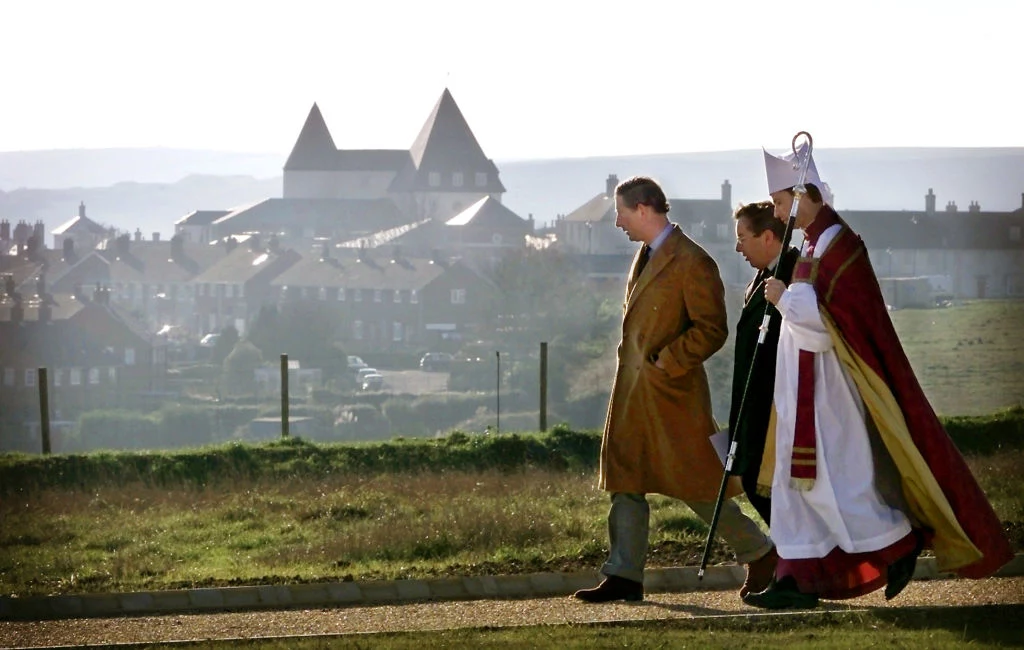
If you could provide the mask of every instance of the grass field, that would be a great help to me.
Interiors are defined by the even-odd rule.
[[[899,310],[891,313],[893,322],[917,376],[934,409],[941,415],[977,415],[1024,403],[1024,301],[974,301],[948,308]]]
[[[596,488],[595,472],[524,469],[516,471],[466,471],[331,475],[322,479],[246,480],[232,485],[152,487],[46,488],[26,494],[6,494],[0,505],[0,590],[6,594],[29,595],[306,582],[500,574],[597,569],[606,557],[608,496]],[[650,567],[697,565],[707,526],[677,500],[652,495]],[[1024,466],[1024,449],[1018,447],[968,459],[1002,521],[1007,521],[1016,549],[1024,548],[1024,499],[1018,478]],[[711,563],[732,561],[724,547],[717,545]]]

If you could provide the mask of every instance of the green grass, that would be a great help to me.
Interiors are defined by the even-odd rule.
[[[1024,301],[988,301],[967,302],[951,308],[921,309],[905,309],[891,312],[893,323],[919,380],[934,409],[941,415],[976,415],[993,412],[999,409],[1024,404]]]
[[[325,460],[288,475],[273,468],[298,466],[293,459],[278,456],[262,478],[255,468],[247,474],[226,472],[221,479],[190,480],[185,470],[161,481],[126,480],[116,472],[117,460],[139,473],[141,454],[95,455],[105,471],[121,479],[108,481],[88,470],[92,455],[80,456],[78,472],[93,479],[7,490],[0,503],[0,591],[18,596],[214,586],[498,574],[597,569],[606,557],[608,496],[597,489],[595,469],[558,469],[526,463],[506,469],[468,469],[335,472]],[[989,453],[969,453],[968,461],[1019,549],[1024,548],[1024,502],[1019,477],[1024,469],[1024,437],[1007,435]],[[650,567],[696,565],[702,550],[707,527],[678,501],[653,495]],[[1023,415],[977,419],[976,431],[1019,431]],[[405,442],[382,454],[401,467],[400,452],[416,445]],[[732,561],[725,547],[716,544],[711,562]],[[197,452],[160,455],[162,464]],[[320,446],[293,444],[300,456]],[[30,468],[46,459],[23,457]],[[207,461],[219,451],[210,449],[200,453]],[[219,454],[238,455],[234,447],[224,447]],[[971,429],[961,421],[961,438]]]

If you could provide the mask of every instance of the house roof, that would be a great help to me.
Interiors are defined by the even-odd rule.
[[[580,222],[589,222],[614,221],[615,217],[615,202],[613,198],[607,194],[601,193],[596,195],[585,203],[562,218],[567,221]]]
[[[338,243],[337,248],[357,249],[362,248],[378,248],[396,240],[408,238],[410,233],[431,229],[429,225],[437,223],[430,219],[408,223]],[[437,241],[432,237],[429,241]]]
[[[720,199],[669,199],[669,219],[674,222],[683,225],[709,220],[726,220],[731,218],[731,209],[729,205]],[[562,218],[566,221],[579,222],[615,222],[615,201],[613,197],[604,193],[596,195],[574,211]]]
[[[77,215],[72,218],[51,231],[51,234],[56,235],[72,234],[82,232],[97,236],[104,236],[108,234],[108,229],[102,226],[91,219],[83,215]]]
[[[49,296],[49,303],[51,311],[50,320],[66,320],[82,309],[84,304],[70,294],[58,293]],[[44,298],[39,296],[34,293],[30,294],[24,291],[22,305],[24,311],[23,320],[28,321],[39,321],[39,309],[44,303]],[[11,298],[0,292],[0,322],[11,321],[11,310],[15,303]]]
[[[40,322],[38,318],[38,304],[26,303],[23,323],[10,322],[8,305],[0,304],[0,338],[9,344],[0,347],[0,367],[26,367],[33,363],[61,367],[122,365],[123,359],[107,349],[111,343],[134,345],[139,347],[149,344],[149,339],[142,324],[122,309],[110,304],[78,300],[68,294],[53,295],[52,313],[48,322]],[[132,338],[125,340],[124,333]]]
[[[194,210],[174,222],[174,225],[201,226],[207,226],[217,219],[228,214],[231,210]]]
[[[524,219],[495,199],[488,196],[482,198],[446,222],[446,226],[468,226],[499,229],[516,228],[529,229],[528,222]]]
[[[446,272],[451,266],[445,263],[435,263],[430,259],[401,257],[393,260],[388,254],[365,254],[361,257],[337,257],[323,258],[316,254],[310,254],[271,281],[271,286],[325,287],[355,289],[397,289],[402,290],[421,289]]]
[[[241,208],[219,218],[213,222],[219,236],[250,231],[291,231],[296,228],[310,227],[319,233],[346,236],[375,232],[403,224],[407,221],[393,201],[387,198],[375,199],[276,198],[269,198],[252,205]]]
[[[83,255],[72,263],[61,259],[46,270],[47,283],[68,290],[69,284],[116,283],[139,283],[156,284],[186,282],[225,255],[223,247],[179,241],[180,251],[176,256],[173,240],[155,241],[130,241],[123,251],[117,239],[109,239],[100,243],[98,248]]]
[[[222,283],[243,284],[253,278],[269,269],[290,265],[299,259],[298,253],[289,249],[273,252],[261,248],[254,250],[248,246],[240,244],[192,280],[196,283]]]
[[[840,215],[864,241],[868,248],[895,249],[1024,250],[1024,212],[979,212],[869,211],[843,211]],[[1017,228],[1014,240],[1013,228]]]

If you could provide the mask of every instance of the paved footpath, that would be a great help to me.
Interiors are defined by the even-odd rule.
[[[695,568],[654,569],[646,575],[647,597],[643,603],[590,605],[568,597],[575,588],[594,585],[595,573],[531,575],[269,587],[241,587],[176,592],[177,610],[162,598],[171,592],[30,599],[0,599],[0,648],[26,648],[168,642],[202,639],[244,639],[315,635],[332,635],[536,624],[579,624],[620,621],[683,619],[767,614],[744,605],[735,594],[744,573],[739,566],[710,567],[698,589]],[[880,591],[854,600],[821,604],[815,611],[845,611],[868,608],[942,607],[994,604],[1020,605],[1024,617],[1024,555],[1018,555],[998,576],[984,580],[955,580],[937,573],[932,559],[920,559],[914,580],[896,600],[887,603]],[[247,594],[262,590],[268,601],[254,603]]]

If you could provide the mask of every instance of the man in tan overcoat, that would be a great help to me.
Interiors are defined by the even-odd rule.
[[[704,362],[721,348],[729,334],[723,284],[714,260],[668,219],[669,204],[661,188],[650,178],[633,176],[615,188],[616,226],[624,230],[631,240],[644,244],[634,259],[627,285],[617,371],[612,389],[601,450],[600,487],[612,494],[609,515],[610,557],[600,571],[606,578],[595,588],[577,591],[575,597],[588,602],[636,601],[643,600],[643,576],[648,544],[649,508],[645,494],[656,493],[681,499],[705,521],[711,520],[724,468],[708,437],[716,431]],[[748,564],[747,577],[741,592],[758,591],[770,581],[777,557],[771,540],[728,498],[720,515],[718,531],[736,554],[737,561]],[[740,493],[738,483],[732,486],[730,496]]]

